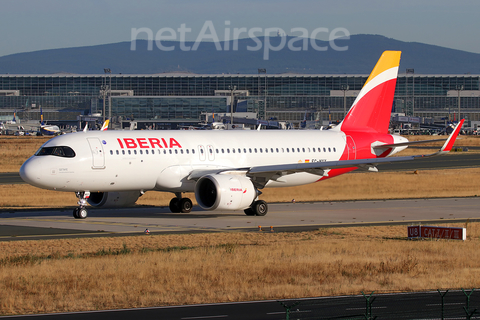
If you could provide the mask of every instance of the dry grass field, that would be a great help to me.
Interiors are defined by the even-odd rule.
[[[467,227],[468,241],[407,241],[405,226],[338,228],[299,233],[239,233],[172,235],[148,235],[119,238],[46,240],[38,241],[0,242],[0,314],[16,314],[73,311],[204,303],[357,294],[361,292],[399,292],[432,289],[474,288],[480,286],[478,262],[480,258],[480,224],[471,222]]]
[[[479,287],[480,223],[467,223],[467,241],[406,241],[406,226],[335,228],[299,233],[230,233],[175,235],[148,235],[125,237],[0,242],[0,314],[17,314],[92,310],[186,304],[358,294],[362,291],[388,292]],[[309,186],[292,188],[266,189],[261,198],[269,202],[290,201],[294,197],[296,201],[461,196],[475,196],[479,194],[478,185],[480,168],[469,169],[431,170],[412,172],[358,173],[345,175]],[[42,190],[26,185],[0,185],[0,207],[53,207],[74,206],[77,200],[73,194]],[[24,137],[0,137],[0,164],[3,172],[17,171],[21,164],[46,140],[42,138]],[[170,194],[148,192],[136,202],[141,205],[166,205],[171,198]],[[480,138],[468,137],[460,141],[466,146],[480,145]]]

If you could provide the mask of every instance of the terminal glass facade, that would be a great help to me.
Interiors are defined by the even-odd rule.
[[[103,101],[102,90],[106,84],[110,88],[112,116],[129,117],[148,119],[196,119],[201,112],[226,112],[229,107],[229,101],[216,97],[220,91],[227,91],[234,86],[247,94],[234,99],[247,101],[247,112],[258,112],[260,119],[274,117],[280,120],[302,117],[307,112],[323,119],[338,120],[342,118],[344,113],[344,104],[349,108],[369,75],[298,75],[294,74],[274,75],[203,75],[181,74],[129,75],[86,75],[54,74],[52,75],[0,75],[0,115],[12,114],[16,110],[21,119],[39,119],[39,109],[41,105],[46,119],[60,120],[96,112],[103,112]],[[479,75],[424,75],[400,74],[397,81],[395,100],[391,110],[417,116],[452,116],[457,112],[460,105],[462,115],[471,120],[479,120],[480,108],[480,96]],[[109,99],[105,101],[108,110]]]

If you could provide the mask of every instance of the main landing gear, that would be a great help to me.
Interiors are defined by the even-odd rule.
[[[190,213],[192,209],[193,205],[191,200],[188,198],[182,198],[182,197],[181,193],[175,193],[176,197],[171,200],[169,206],[171,212],[174,213]]]
[[[253,202],[250,208],[244,210],[245,214],[248,216],[264,216],[267,214],[268,210],[268,205],[265,201],[261,200],[258,200]]]
[[[86,191],[87,192],[75,192],[76,195],[79,200],[77,204],[80,206],[76,208],[73,211],[73,217],[76,219],[84,219],[88,216],[88,212],[86,208],[85,208],[87,204],[87,200],[90,196],[90,192]]]

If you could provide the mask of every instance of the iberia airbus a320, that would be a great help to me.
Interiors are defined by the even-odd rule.
[[[87,216],[86,203],[96,207],[133,205],[141,195],[148,191],[172,192],[175,196],[170,203],[171,212],[191,212],[192,200],[182,197],[182,193],[194,192],[197,203],[205,210],[244,210],[245,214],[262,216],[267,213],[268,207],[265,201],[257,199],[263,188],[296,186],[317,182],[358,169],[377,171],[376,165],[385,162],[412,160],[420,156],[386,158],[414,143],[400,136],[388,134],[388,130],[401,52],[397,51],[386,51],[382,55],[344,119],[338,126],[330,130],[261,130],[245,131],[229,130],[190,131],[91,131],[72,133],[52,138],[21,166],[20,175],[24,181],[37,187],[56,191],[75,192],[79,200],[72,216],[83,219]],[[463,119],[458,124],[441,149],[432,155],[444,154],[450,151],[462,125]]]

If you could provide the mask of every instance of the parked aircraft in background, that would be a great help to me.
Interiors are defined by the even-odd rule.
[[[386,158],[417,142],[410,142],[404,137],[388,134],[388,130],[400,57],[400,51],[387,51],[383,53],[343,121],[332,130],[227,130],[193,131],[186,130],[170,131],[90,131],[67,134],[49,140],[30,158],[21,166],[20,175],[24,181],[38,187],[58,191],[75,192],[79,199],[78,206],[73,212],[74,218],[87,218],[87,203],[93,206],[125,206],[134,204],[141,195],[148,191],[170,192],[176,194],[169,204],[172,212],[191,212],[192,200],[182,197],[183,192],[194,192],[198,204],[205,210],[244,210],[245,214],[263,216],[268,212],[267,202],[258,199],[264,187],[287,187],[307,184],[324,180],[358,169],[377,172],[377,164],[388,162],[411,160],[421,156]],[[450,151],[462,125],[462,120],[439,151],[429,156],[441,154]]]
[[[43,112],[41,107],[40,109],[41,122],[40,131],[42,135],[57,135],[61,134],[61,131],[59,127],[55,125],[46,125],[43,118]]]

